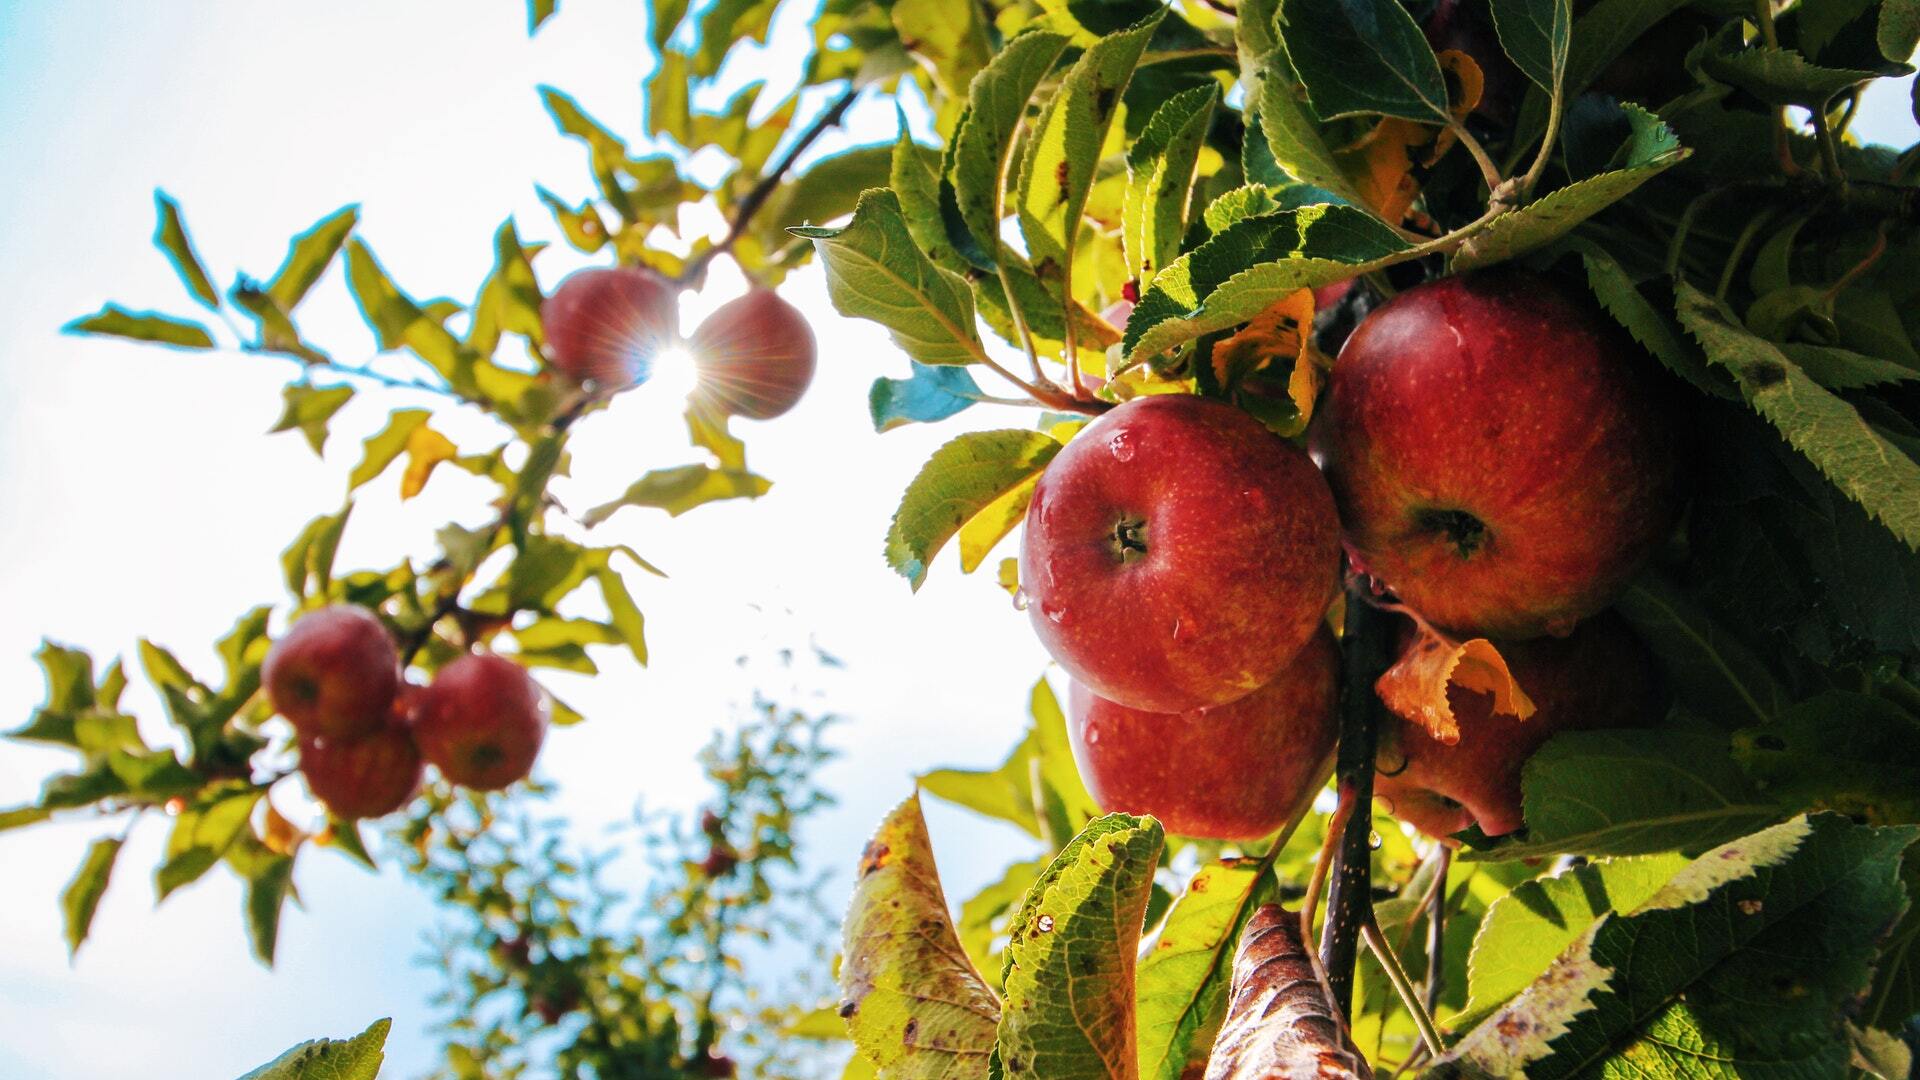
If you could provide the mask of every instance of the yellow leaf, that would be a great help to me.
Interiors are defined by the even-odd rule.
[[[1362,198],[1388,222],[1399,222],[1406,217],[1421,189],[1412,174],[1416,160],[1423,167],[1432,167],[1456,142],[1453,130],[1396,117],[1384,117],[1364,136],[1335,153],[1336,159]],[[1457,120],[1462,120],[1478,105],[1484,88],[1484,74],[1472,57],[1458,50],[1446,50],[1437,55],[1443,72],[1450,77],[1451,100],[1448,109]],[[1415,150],[1423,151],[1416,159]]]
[[[293,855],[300,845],[308,838],[307,834],[283,816],[268,798],[263,801],[265,806],[264,825],[262,832],[262,840],[269,849],[280,855]]]
[[[1215,346],[1212,356],[1216,380],[1223,386],[1235,385],[1248,375],[1269,368],[1279,357],[1291,361],[1303,354],[1315,315],[1312,289],[1299,289],[1283,297],[1258,314],[1241,329]]]
[[[998,572],[998,583],[1011,596],[1017,597],[1020,591],[1018,561],[1015,557],[1004,557],[1000,562]]]
[[[958,536],[962,571],[969,574],[979,567],[990,552],[1024,517],[1038,481],[1038,473],[1029,479],[1004,493],[977,513],[961,527]]]
[[[458,456],[458,449],[449,439],[422,423],[408,436],[406,447],[408,462],[401,482],[401,499],[410,499],[420,493],[437,465]]]
[[[1448,699],[1449,685],[1493,696],[1493,712],[1512,715],[1524,720],[1532,715],[1536,707],[1514,679],[1498,649],[1484,637],[1460,641],[1443,634],[1416,617],[1416,636],[1408,643],[1398,661],[1376,681],[1376,690],[1382,702],[1397,715],[1424,728],[1436,740],[1453,745],[1460,739],[1460,729]]]

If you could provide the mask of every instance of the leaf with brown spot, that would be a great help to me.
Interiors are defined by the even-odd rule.
[[[1451,684],[1464,690],[1493,695],[1493,711],[1527,719],[1536,710],[1532,701],[1514,679],[1498,649],[1484,637],[1459,641],[1440,632],[1418,619],[1416,634],[1406,645],[1399,660],[1375,683],[1380,700],[1396,714],[1426,729],[1435,739],[1449,744],[1458,742],[1461,733],[1447,695]]]
[[[1291,1080],[1302,1076],[1324,1080],[1370,1080],[1373,1074],[1364,1057],[1352,1044],[1345,1027],[1316,974],[1300,936],[1298,917],[1277,904],[1258,908],[1247,925],[1236,956],[1227,1017],[1214,1044],[1204,1080]]]
[[[1283,436],[1291,437],[1305,430],[1324,379],[1327,358],[1312,346],[1311,334],[1315,305],[1311,288],[1291,291],[1254,317],[1247,325],[1215,346],[1212,355],[1213,374],[1219,386],[1231,399]]]
[[[889,1080],[970,1080],[986,1077],[1001,1005],[969,960],[950,920],[917,795],[900,804],[883,822],[861,857],[858,882],[844,924],[844,960],[840,969],[841,1011],[857,1049]]]

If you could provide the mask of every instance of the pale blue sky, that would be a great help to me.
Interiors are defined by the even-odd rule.
[[[189,665],[213,663],[208,644],[251,604],[282,599],[276,553],[310,515],[336,501],[361,440],[407,397],[367,393],[339,416],[324,464],[293,435],[269,436],[286,365],[260,357],[191,355],[58,335],[58,325],[109,300],[191,314],[192,306],[149,241],[155,185],[179,198],[200,251],[221,283],[277,267],[287,237],[345,201],[363,204],[362,233],[406,289],[469,299],[491,262],[490,232],[509,213],[529,238],[558,239],[533,184],[579,199],[589,192],[580,148],[555,134],[533,87],[556,83],[618,132],[637,135],[646,58],[644,5],[632,0],[574,0],[531,42],[520,0],[342,0],[288,4],[0,0],[0,227],[9,254],[0,275],[0,716],[11,728],[42,696],[31,653],[43,635],[112,655],[146,634],[178,648]],[[635,580],[656,658],[647,672],[610,655],[600,679],[549,678],[590,720],[551,739],[541,767],[563,785],[559,806],[591,838],[635,803],[687,806],[701,794],[691,754],[750,690],[732,664],[744,649],[815,635],[852,665],[817,693],[852,719],[837,735],[848,755],[826,777],[843,801],[806,839],[815,867],[848,867],[871,825],[929,766],[996,763],[1023,727],[1025,692],[1046,659],[1003,592],[943,559],[917,597],[881,563],[880,542],[899,490],[952,428],[871,434],[864,410],[867,382],[905,364],[873,325],[836,319],[812,270],[790,281],[788,295],[817,318],[822,370],[811,396],[789,419],[745,428],[754,466],[776,482],[763,501],[710,507],[679,519],[631,510],[603,528],[672,571],[671,581]],[[298,880],[308,908],[286,914],[276,972],[252,963],[239,926],[239,888],[218,872],[154,910],[150,875],[165,828],[152,821],[136,832],[78,963],[68,966],[54,900],[98,826],[82,820],[0,836],[0,1077],[192,1079],[236,1075],[304,1037],[353,1033],[377,1016],[395,1016],[390,1077],[417,1076],[435,1059],[425,999],[436,979],[410,963],[432,909],[397,873],[373,877],[322,851],[306,857]],[[579,428],[570,504],[606,499],[645,469],[692,460],[670,392],[638,393]],[[366,494],[341,559],[356,566],[429,553],[436,523],[484,517],[484,489],[446,474],[405,507],[386,483]],[[931,823],[956,897],[1030,852],[1017,834],[935,806]],[[373,347],[337,274],[329,275],[304,309],[313,337],[354,359]],[[0,745],[0,806],[28,801],[60,755]],[[788,4],[754,75],[791,80],[803,46],[807,5]],[[1903,93],[1881,90],[1858,128],[1901,143],[1913,135]],[[869,100],[832,148],[891,136],[892,107]],[[688,325],[739,288],[724,270],[685,310]],[[158,738],[164,724],[143,686],[128,696]],[[965,426],[1025,423],[1024,414],[974,411]],[[557,251],[540,265],[547,285],[580,260]],[[454,420],[446,428],[477,445],[487,426]]]

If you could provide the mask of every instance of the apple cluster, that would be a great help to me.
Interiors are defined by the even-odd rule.
[[[1227,403],[1190,394],[1137,397],[1094,420],[1054,458],[1036,486],[1023,530],[1022,585],[1037,636],[1071,678],[1069,735],[1088,789],[1106,809],[1156,815],[1172,832],[1234,841],[1266,836],[1297,814],[1325,781],[1336,746],[1339,653],[1326,620],[1345,571],[1371,580],[1371,593],[1451,635],[1491,638],[1537,709],[1528,719],[1494,713],[1491,696],[1447,687],[1462,736],[1448,744],[1399,717],[1382,734],[1377,791],[1402,819],[1439,838],[1477,824],[1491,836],[1521,828],[1520,767],[1558,731],[1643,724],[1655,711],[1651,657],[1608,607],[1673,528],[1682,502],[1672,418],[1646,353],[1588,300],[1546,277],[1511,269],[1451,276],[1412,288],[1369,313],[1340,350],[1304,450]]]
[[[550,365],[574,382],[613,392],[646,381],[661,355],[685,344],[696,368],[695,401],[719,413],[753,419],[771,419],[792,410],[810,385],[816,366],[816,341],[803,313],[769,289],[755,285],[747,294],[721,305],[683,341],[679,329],[679,285],[646,267],[621,266],[583,269],[567,277],[543,303],[540,316]]]
[[[450,782],[481,790],[500,790],[529,775],[549,725],[546,696],[521,666],[492,654],[465,654],[442,667],[425,687],[405,681],[395,643],[380,619],[365,607],[343,604],[319,609],[300,619],[269,651],[261,679],[277,712],[288,720],[298,737],[299,766],[313,795],[340,819],[378,818],[402,808],[418,791],[429,762]]]

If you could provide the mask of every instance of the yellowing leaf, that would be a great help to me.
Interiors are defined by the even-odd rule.
[[[1373,1075],[1365,1059],[1352,1044],[1338,1005],[1328,998],[1301,937],[1297,915],[1274,903],[1260,907],[1248,922],[1235,957],[1228,1010],[1205,1070],[1206,1080],[1262,1080],[1279,1077],[1313,1077],[1322,1080],[1366,1080]]]
[[[970,962],[951,923],[917,794],[901,804],[883,822],[861,856],[856,887],[844,925],[844,958],[839,975],[842,997],[840,1013],[860,1054],[878,1066],[884,1075],[903,1078],[985,1076],[1001,1012],[1000,1003]]]
[[[1422,620],[1417,620],[1417,636],[1407,645],[1398,661],[1375,683],[1380,700],[1402,718],[1421,726],[1437,740],[1451,744],[1459,741],[1460,731],[1448,699],[1449,685],[1493,696],[1493,711],[1527,719],[1536,708],[1514,679],[1496,647],[1483,637],[1462,642],[1433,629]]]
[[[970,573],[979,567],[990,552],[1025,516],[1038,480],[1037,474],[1004,493],[977,513],[960,528],[958,539],[962,572]]]
[[[1456,142],[1452,130],[1395,116],[1383,117],[1367,134],[1334,154],[1358,194],[1388,222],[1403,221],[1421,190],[1411,174],[1416,161],[1427,167],[1437,162]],[[1438,54],[1442,69],[1450,77],[1449,86],[1453,92],[1449,110],[1456,119],[1463,119],[1479,102],[1485,82],[1481,68],[1466,54],[1454,49]]]
[[[411,499],[421,492],[434,469],[439,463],[456,458],[459,449],[447,438],[423,423],[409,434],[406,443],[407,465],[401,482],[401,499]]]

